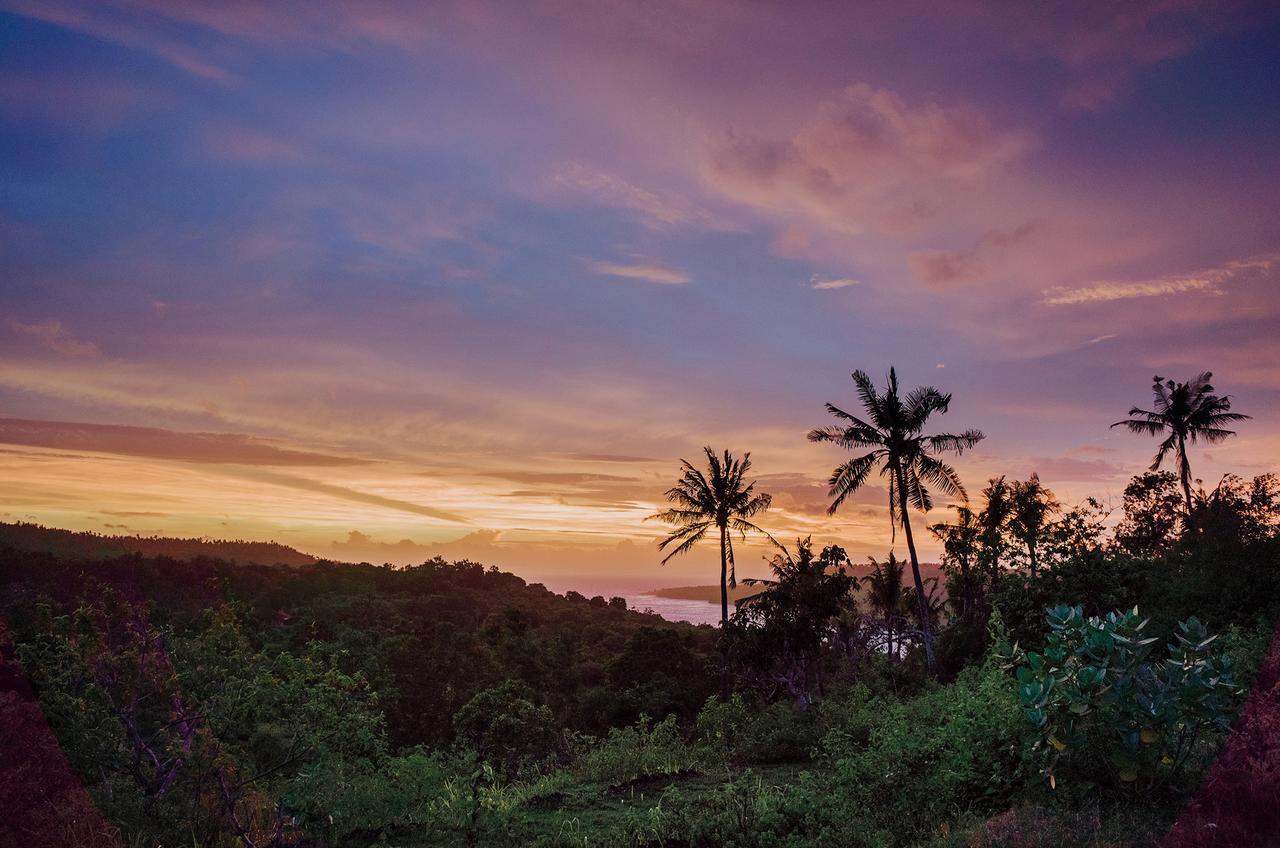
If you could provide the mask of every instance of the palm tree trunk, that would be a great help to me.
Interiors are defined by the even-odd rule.
[[[722,526],[720,532],[721,573],[720,578],[722,619],[722,625],[720,637],[721,669],[721,701],[726,702],[729,696],[729,674],[727,633],[728,611],[728,571],[727,528]]]
[[[1185,441],[1183,435],[1178,436],[1178,457],[1180,469],[1180,481],[1185,497],[1187,513],[1187,523],[1189,527],[1193,505],[1190,483],[1190,474],[1189,461],[1186,454]]]
[[[1033,576],[1037,573],[1037,563],[1036,550],[1034,541],[1029,540],[1027,543],[1028,546],[1030,569]]]
[[[727,528],[720,527],[720,546],[721,568],[720,582],[722,615],[722,627],[727,626],[728,616],[728,566],[727,543]]]
[[[927,671],[931,677],[935,674],[936,666],[933,647],[933,635],[929,617],[928,601],[925,593],[909,518],[904,476],[900,467],[896,471],[898,479],[899,510],[911,563],[914,583],[917,595],[917,604],[925,652]]]

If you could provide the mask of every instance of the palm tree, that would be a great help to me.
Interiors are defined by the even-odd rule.
[[[978,517],[967,504],[953,505],[956,512],[956,522],[952,524],[942,522],[931,525],[927,528],[943,545],[946,560],[951,566],[959,569],[958,589],[960,613],[965,616],[972,612],[975,604],[978,587],[973,568],[975,556],[978,550],[978,542],[983,529]]]
[[[708,467],[705,473],[686,460],[681,460],[682,476],[677,484],[664,494],[674,507],[649,516],[646,520],[658,520],[677,528],[658,543],[659,551],[675,545],[662,561],[664,565],[674,557],[686,553],[713,528],[718,532],[721,564],[720,584],[723,627],[728,621],[728,589],[737,585],[731,531],[737,531],[744,540],[747,532],[759,533],[775,544],[773,537],[749,520],[770,507],[771,495],[754,492],[754,481],[746,484],[745,477],[751,466],[749,452],[739,461],[727,449],[720,458],[710,447],[704,447]]]
[[[1191,474],[1186,448],[1186,441],[1194,443],[1201,439],[1210,444],[1220,443],[1235,433],[1222,426],[1236,421],[1247,420],[1251,416],[1231,412],[1230,397],[1213,395],[1212,374],[1206,371],[1201,373],[1189,382],[1180,383],[1157,376],[1153,377],[1154,412],[1134,407],[1129,410],[1129,418],[1115,423],[1111,427],[1123,426],[1131,432],[1153,436],[1167,435],[1159,446],[1150,470],[1158,470],[1170,449],[1175,453],[1188,516],[1192,510]]]
[[[1059,509],[1059,504],[1052,492],[1042,485],[1037,474],[1033,472],[1026,482],[1017,481],[1011,485],[1009,498],[1010,510],[1008,526],[1011,535],[1026,546],[1028,554],[1031,573],[1035,574],[1037,570],[1037,545],[1043,535],[1048,516]]]
[[[935,625],[941,621],[946,612],[947,604],[947,599],[939,590],[939,582],[937,577],[930,577],[925,579],[926,592],[924,596],[931,624]],[[908,587],[903,595],[904,609],[908,610],[917,605],[917,595],[914,587]]]
[[[993,593],[998,586],[1000,571],[1000,562],[1004,549],[1004,536],[1012,511],[1011,485],[1006,482],[1005,477],[990,478],[982,493],[985,506],[976,518],[981,529],[979,534],[978,563],[987,571]]]
[[[895,623],[905,606],[906,595],[904,589],[903,579],[904,563],[897,560],[891,551],[888,560],[883,563],[869,557],[868,559],[872,566],[872,571],[860,579],[867,588],[867,599],[871,608],[883,617],[887,642],[886,646],[888,653],[896,658],[895,643]]]
[[[933,502],[928,486],[933,486],[945,494],[968,500],[956,471],[936,456],[944,452],[960,453],[984,438],[976,429],[959,434],[923,435],[924,427],[932,413],[946,414],[952,396],[931,387],[919,387],[901,397],[895,370],[890,368],[885,392],[880,393],[865,372],[855,371],[852,376],[868,420],[861,419],[829,403],[825,408],[844,424],[811,431],[807,437],[814,442],[832,442],[849,449],[868,448],[872,450],[835,468],[829,480],[832,502],[827,512],[833,515],[845,499],[864,485],[873,469],[879,466],[881,478],[888,478],[889,508],[892,527],[902,526],[910,555],[928,671],[934,673],[933,634],[908,511],[909,505],[927,513]]]

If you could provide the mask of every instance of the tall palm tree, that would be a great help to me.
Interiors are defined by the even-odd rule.
[[[754,492],[755,482],[746,483],[746,475],[752,466],[748,452],[739,461],[727,449],[720,457],[709,447],[703,447],[708,462],[705,473],[686,460],[681,460],[682,476],[675,486],[665,493],[665,498],[675,506],[650,516],[645,520],[657,520],[675,526],[674,530],[658,543],[659,551],[675,545],[661,562],[665,564],[674,557],[686,553],[713,529],[718,532],[721,564],[720,583],[723,627],[728,621],[728,589],[736,586],[732,533],[736,531],[743,540],[748,532],[759,533],[775,544],[772,536],[752,522],[752,518],[768,509],[771,503],[771,495]]]
[[[1028,481],[1014,481],[1010,490],[1010,513],[1008,522],[1009,532],[1027,548],[1030,570],[1033,575],[1038,571],[1037,546],[1043,536],[1048,516],[1061,508],[1054,494],[1041,483],[1037,473],[1033,472]]]
[[[1122,426],[1132,432],[1152,436],[1166,436],[1159,446],[1150,470],[1157,470],[1170,450],[1174,451],[1188,516],[1193,508],[1190,467],[1185,443],[1201,440],[1214,445],[1233,435],[1234,431],[1224,429],[1223,425],[1249,419],[1248,415],[1231,412],[1230,397],[1213,395],[1212,374],[1206,370],[1187,383],[1180,383],[1157,376],[1153,377],[1154,411],[1132,407],[1128,413],[1130,418],[1111,424],[1111,428]]]
[[[958,454],[980,441],[984,435],[975,429],[959,434],[923,435],[924,428],[932,413],[946,414],[952,396],[932,387],[918,387],[902,397],[894,368],[890,368],[886,390],[878,392],[870,377],[859,369],[852,374],[867,421],[828,403],[825,408],[843,424],[811,431],[807,437],[814,442],[833,442],[850,450],[868,448],[872,450],[835,468],[829,480],[832,502],[827,513],[834,514],[844,500],[865,484],[872,470],[879,466],[881,478],[887,478],[891,526],[902,526],[909,551],[928,670],[935,672],[933,634],[909,516],[909,505],[925,513],[933,506],[929,485],[948,495],[968,499],[955,470],[936,456],[950,451]]]

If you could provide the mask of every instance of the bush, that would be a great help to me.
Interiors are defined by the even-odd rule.
[[[619,786],[643,777],[700,770],[708,765],[707,757],[685,743],[677,726],[675,716],[670,716],[655,725],[645,716],[636,725],[613,729],[606,738],[587,750],[579,759],[575,767],[576,773],[584,779],[610,786]]]
[[[342,844],[357,836],[382,838],[411,830],[417,837],[444,840],[464,829],[471,818],[475,803],[469,780],[471,769],[465,760],[451,761],[437,753],[415,750],[400,756],[387,758],[380,765],[335,763],[317,773],[305,786],[305,791],[290,800],[301,824],[317,835],[324,835],[328,844]]]
[[[1029,652],[1017,672],[1019,695],[1025,720],[1034,730],[1032,748],[1040,756],[1047,779],[1056,788],[1059,767],[1068,766],[1077,778],[1108,784],[1152,788],[1177,777],[1203,737],[1228,731],[1241,690],[1235,683],[1231,658],[1209,648],[1216,638],[1194,617],[1180,624],[1163,662],[1151,657],[1157,638],[1145,636],[1147,621],[1140,620],[1136,609],[1108,614],[1105,618],[1085,617],[1080,607],[1061,606],[1047,611],[1049,631],[1043,652]]]
[[[734,694],[728,702],[721,702],[717,696],[710,697],[699,713],[696,726],[700,743],[711,748],[722,758],[743,763],[774,764],[809,760],[819,741],[819,728],[815,709],[801,709],[790,702],[782,701],[760,707],[749,707],[739,694]]]
[[[953,685],[936,687],[920,696],[902,701],[870,699],[851,711],[845,721],[830,730],[824,740],[835,773],[829,784],[815,787],[832,840],[849,845],[849,836],[839,836],[852,820],[863,819],[868,826],[867,843],[890,845],[910,844],[920,836],[971,811],[992,811],[1006,804],[1020,772],[1018,705],[1004,673],[992,665],[965,670]]]

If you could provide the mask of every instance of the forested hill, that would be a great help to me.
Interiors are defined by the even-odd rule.
[[[216,622],[234,621],[236,631],[270,657],[285,652],[360,674],[376,693],[392,744],[447,744],[455,737],[453,714],[481,690],[516,680],[552,710],[559,725],[596,734],[646,715],[676,714],[690,721],[713,688],[714,631],[627,609],[625,599],[587,598],[573,591],[561,596],[515,575],[469,562],[450,563],[437,559],[409,569],[322,561],[284,568],[198,556],[184,562],[167,556],[62,557],[44,550],[17,550],[0,546],[0,611],[21,638],[37,622],[42,603],[58,614],[93,608],[109,595],[125,605],[139,605],[153,625],[180,635],[204,632]],[[51,539],[102,539],[91,535],[46,531]]]
[[[0,549],[7,548],[16,551],[48,553],[60,559],[85,560],[108,558],[132,553],[148,556],[162,556],[183,560],[205,557],[241,563],[272,565],[300,566],[317,562],[317,558],[278,543],[235,540],[126,536],[113,536],[51,528],[29,523],[0,523]]]

